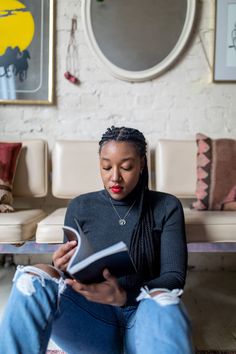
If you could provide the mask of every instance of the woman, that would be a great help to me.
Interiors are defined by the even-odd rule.
[[[14,285],[2,323],[1,332],[0,354],[24,354],[45,353],[50,336],[65,351],[70,354],[116,354],[120,353],[133,354],[193,354],[189,322],[185,309],[179,298],[185,283],[187,256],[183,213],[181,204],[177,198],[168,194],[148,190],[148,171],[146,155],[146,142],[142,133],[135,129],[123,127],[111,127],[103,135],[99,145],[100,167],[104,190],[82,195],[72,200],[68,207],[64,223],[75,228],[78,221],[96,251],[122,240],[127,244],[137,269],[137,274],[122,277],[117,279],[105,268],[103,275],[105,279],[102,283],[86,285],[71,279],[63,280],[63,273],[76,247],[76,241],[66,242],[53,255],[54,266],[40,265],[33,267],[19,267],[14,280]]]

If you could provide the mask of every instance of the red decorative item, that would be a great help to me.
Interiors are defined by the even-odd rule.
[[[67,48],[66,67],[66,72],[64,73],[64,77],[69,81],[74,84],[79,84],[78,73],[78,46],[75,37],[75,32],[77,29],[77,16],[74,15],[72,19],[72,23],[69,43]]]
[[[68,81],[70,79],[71,75],[67,70],[64,75],[64,76]]]
[[[22,147],[22,143],[18,142],[14,143],[4,142],[0,142],[0,213],[12,212],[14,210],[12,206],[13,202],[12,187],[13,189],[13,182],[20,153]]]

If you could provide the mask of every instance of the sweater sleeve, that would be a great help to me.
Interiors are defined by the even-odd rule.
[[[167,194],[163,206],[158,205],[154,213],[154,219],[159,219],[156,220],[160,227],[158,231],[160,239],[160,250],[157,250],[157,257],[160,257],[160,268],[159,275],[153,279],[145,282],[137,281],[135,286],[128,290],[127,295],[127,305],[131,305],[135,303],[136,297],[140,294],[140,287],[147,286],[150,290],[156,288],[165,288],[171,290],[177,288],[183,290],[185,283],[187,264],[187,249],[185,229],[185,224],[183,210],[181,202],[175,197]],[[161,225],[160,226],[160,220],[161,218]]]
[[[180,201],[175,196],[171,196],[166,199],[165,204],[162,231],[160,242],[160,274],[158,278],[153,279],[145,284],[151,289],[154,288],[166,288],[170,290],[177,288],[181,289],[184,287],[185,283],[187,264],[187,249],[185,229],[185,223],[182,205]]]
[[[69,202],[66,212],[64,221],[64,225],[72,227],[76,229],[77,229],[77,227],[75,219],[78,221],[79,209],[79,197],[76,197]],[[64,236],[64,240],[65,242],[65,238]]]

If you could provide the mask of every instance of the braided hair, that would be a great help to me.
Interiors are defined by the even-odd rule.
[[[130,248],[130,254],[134,262],[139,273],[145,277],[146,275],[153,276],[153,264],[155,263],[155,259],[152,230],[153,230],[153,214],[148,198],[148,182],[149,178],[146,151],[147,144],[144,136],[139,130],[125,127],[113,127],[107,129],[103,135],[99,143],[99,154],[103,146],[110,141],[120,141],[132,144],[136,149],[140,157],[144,157],[145,162],[143,170],[140,176],[139,184],[140,186],[140,195],[138,209],[138,220],[131,239]]]

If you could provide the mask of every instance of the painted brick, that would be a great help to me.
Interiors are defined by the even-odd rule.
[[[55,52],[56,60],[55,71],[56,81],[55,85],[56,101],[56,106],[16,106],[4,105],[0,106],[0,132],[2,138],[17,137],[31,138],[39,136],[47,140],[50,147],[57,138],[65,137],[73,139],[98,139],[103,131],[112,124],[134,126],[142,130],[150,142],[154,142],[159,138],[193,138],[198,131],[217,137],[236,137],[236,108],[235,104],[236,84],[213,84],[212,79],[212,70],[213,64],[215,0],[197,0],[197,17],[193,34],[181,58],[165,73],[159,77],[143,83],[132,83],[119,80],[109,74],[93,55],[86,41],[81,16],[81,0],[58,0],[55,13],[56,17],[56,45]],[[69,39],[72,15],[78,15],[78,29],[76,33],[76,39],[78,44],[79,78],[82,84],[75,86],[65,80],[64,75],[66,68],[66,51]]]

